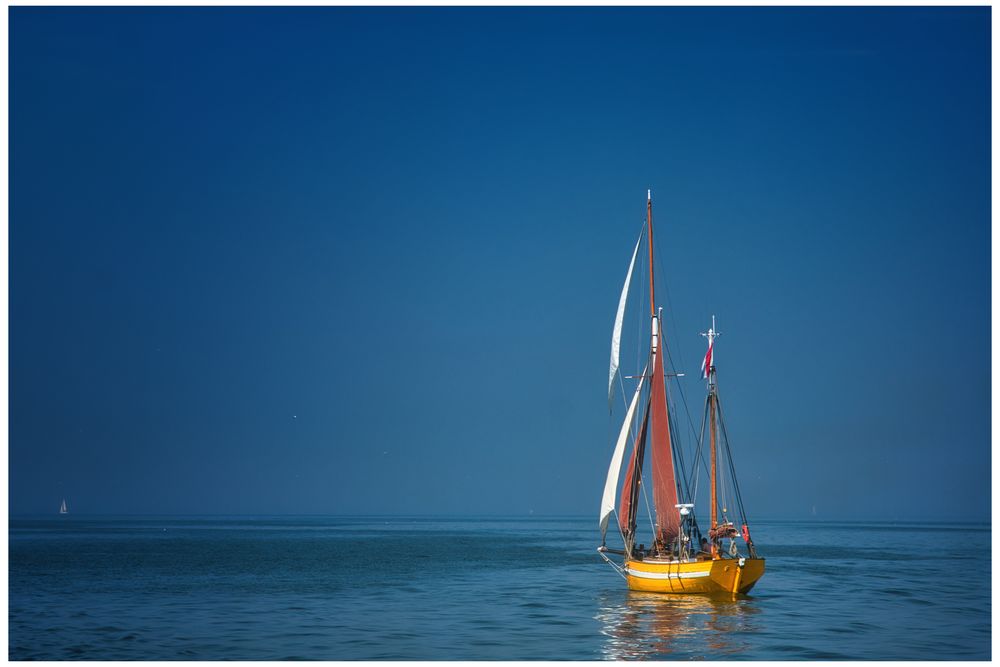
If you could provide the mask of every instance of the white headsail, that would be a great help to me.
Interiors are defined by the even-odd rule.
[[[620,341],[623,319],[633,270],[642,235],[640,232],[630,263],[618,306],[611,344],[611,354],[609,374],[608,400],[610,409],[614,388],[614,380],[619,368]]]
[[[603,543],[605,538],[610,515],[614,511],[616,491],[623,457],[635,417],[636,409],[646,373],[645,369],[641,378],[629,407],[617,441],[609,469],[602,500],[600,519],[601,534]]]

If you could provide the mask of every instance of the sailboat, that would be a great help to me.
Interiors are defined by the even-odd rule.
[[[637,381],[615,444],[605,485],[600,512],[601,557],[624,577],[630,590],[662,593],[739,595],[747,593],[763,575],[765,563],[754,547],[738,486],[720,404],[715,363],[715,320],[705,334],[709,346],[701,369],[706,383],[705,414],[694,465],[689,476],[685,468],[679,440],[671,423],[674,413],[670,405],[667,379],[681,374],[667,372],[667,348],[661,309],[657,308],[653,264],[653,231],[651,192],[647,192],[646,222],[633,251],[619,303],[613,332],[609,378],[609,408],[612,404],[616,377],[621,381],[619,362],[622,327],[632,277],[644,234],[648,251],[650,340],[644,368],[637,376],[624,376]],[[701,534],[694,511],[699,475],[704,464],[705,423],[709,439],[709,528],[707,536]],[[608,528],[613,515],[623,545],[620,550],[607,545]],[[651,530],[647,546],[638,527],[641,506],[646,506]],[[623,479],[620,472],[626,451],[630,451]],[[728,467],[719,465],[720,454],[727,456]]]
[[[63,499],[59,510],[59,514],[63,515],[68,514],[68,511],[65,499]]]

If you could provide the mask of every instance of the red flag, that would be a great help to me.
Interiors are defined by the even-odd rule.
[[[708,349],[701,368],[703,374],[703,378],[708,378],[709,371],[713,363],[713,341],[710,336]]]

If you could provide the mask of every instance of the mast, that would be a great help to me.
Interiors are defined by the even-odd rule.
[[[710,521],[711,551],[713,558],[717,557],[717,551],[715,535],[718,523],[717,476],[717,442],[716,419],[716,387],[713,343],[718,334],[715,329],[715,318],[713,314],[712,319],[712,325],[708,332],[701,334],[708,338],[709,346],[705,361],[705,373],[709,383],[708,392],[710,438]]]
[[[710,533],[714,535],[718,523],[717,518],[717,456],[714,389],[712,386],[708,398],[709,402],[710,444]],[[717,548],[714,538],[711,544],[711,551],[714,558],[717,554]]]
[[[681,523],[678,514],[678,492],[673,458],[665,382],[665,356],[659,349],[659,314],[656,308],[653,271],[651,192],[647,190],[647,232],[649,245],[651,330],[650,365],[643,375],[649,374],[650,387],[641,426],[635,438],[620,497],[619,508],[619,522],[625,545],[626,560],[631,557],[641,490],[644,460],[648,443],[649,472],[651,476],[654,516],[653,551],[658,553],[677,538]]]
[[[656,316],[655,303],[654,277],[653,260],[653,235],[651,205],[651,190],[647,189],[647,222],[648,244],[649,263],[650,295],[650,309],[651,317],[655,320]],[[655,325],[654,324],[653,339],[653,349],[656,349],[657,345]]]
[[[651,350],[652,374],[649,397],[650,405],[649,439],[650,455],[650,469],[653,492],[653,504],[655,512],[654,533],[654,548],[658,551],[674,541],[680,529],[680,518],[677,511],[678,493],[670,431],[670,422],[665,384],[666,366],[665,344],[660,346],[661,330],[660,320],[661,314],[656,307],[655,295],[651,192],[647,189],[647,232],[649,248],[651,333]]]

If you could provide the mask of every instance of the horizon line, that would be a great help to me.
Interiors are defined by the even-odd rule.
[[[261,513],[257,512],[223,513],[156,512],[144,513],[84,512],[74,512],[67,514],[52,513],[8,512],[8,519],[17,518],[42,518],[46,517],[68,519],[75,517],[93,518],[108,517],[151,518],[172,518],[189,517],[212,518],[276,518],[309,517],[395,519],[526,519],[530,520],[556,518],[587,519],[592,518],[590,514],[574,514],[564,513],[542,514],[479,513],[475,514],[415,513],[352,513]],[[752,523],[774,521],[864,523],[885,522],[908,523],[991,524],[991,518],[955,520],[931,518],[927,519],[888,517],[853,518],[830,516],[786,516],[757,517]]]

